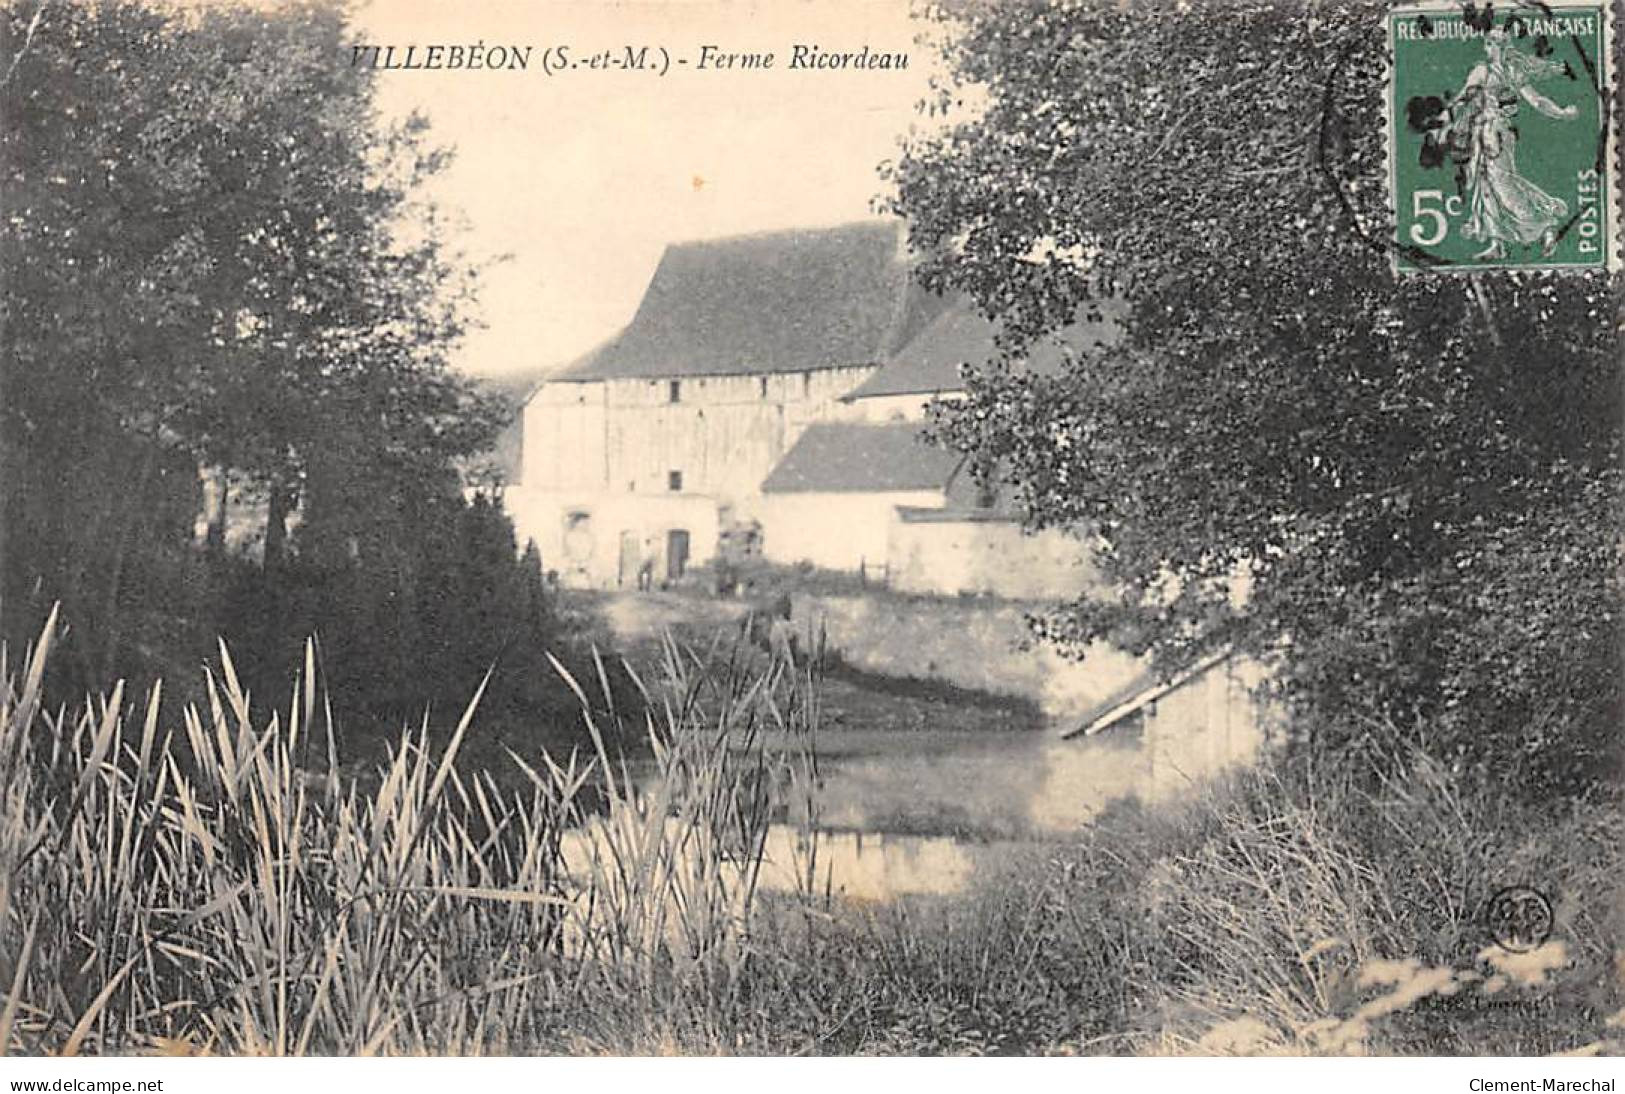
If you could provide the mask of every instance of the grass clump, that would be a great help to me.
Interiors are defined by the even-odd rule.
[[[1464,782],[1424,754],[1416,753],[1380,781],[1300,760],[1239,775],[1181,807],[1156,811],[1127,809],[1097,825],[1064,860],[1068,896],[1062,922],[1070,944],[1080,951],[1108,955],[1122,985],[1098,997],[1111,1026],[1134,1031],[1137,1050],[1159,1052],[1538,1054],[1588,1049],[1611,1043],[1625,994],[1620,878],[1625,834],[1617,799],[1600,797],[1539,807]],[[1533,957],[1500,947],[1485,912],[1498,892],[1512,886],[1531,886],[1550,897],[1553,913],[1548,942]]]

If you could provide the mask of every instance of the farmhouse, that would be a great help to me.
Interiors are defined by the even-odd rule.
[[[841,400],[925,327],[944,305],[914,285],[904,255],[901,225],[866,223],[820,230],[783,232],[674,245],[666,249],[631,324],[608,342],[534,391],[524,406],[521,470],[503,496],[522,538],[534,538],[549,566],[570,586],[611,587],[680,579],[688,567],[712,559],[724,538],[755,536],[762,526],[761,483],[811,424],[855,415]]]
[[[903,592],[994,595],[1018,600],[1074,596],[1098,580],[1084,544],[1060,531],[1025,534],[1007,491],[996,483],[977,483],[963,457],[923,439],[922,429],[930,404],[963,396],[963,368],[983,366],[996,357],[995,327],[962,300],[936,315],[923,331],[844,397],[845,421],[810,428],[763,484],[767,557],[785,563],[808,562],[826,569],[855,570]],[[1085,324],[1038,345],[1015,367],[1047,374],[1061,369],[1068,353],[1110,336],[1107,327]]]
[[[1252,756],[1263,745],[1267,720],[1252,698],[1258,667],[1227,655],[1199,663],[1168,682],[1150,674],[1144,661],[1098,642],[1081,662],[1007,647],[1027,629],[1021,601],[1059,601],[1103,586],[1089,542],[1062,531],[1026,534],[1008,486],[977,479],[964,456],[925,437],[931,406],[964,397],[967,373],[999,360],[997,328],[964,301],[935,299],[914,286],[897,224],[875,223],[673,245],[666,250],[630,324],[601,347],[531,391],[522,416],[518,468],[502,495],[522,539],[533,538],[562,583],[576,587],[635,588],[674,582],[740,544],[774,562],[861,574],[873,585],[937,598],[928,607],[910,598],[801,596],[796,624],[821,628],[851,662],[882,672],[932,676],[970,687],[1025,690],[1069,735],[1127,744],[1149,787],[1171,786]],[[1110,318],[1077,325],[999,367],[1053,375],[1075,354],[1113,340]],[[952,609],[966,616],[951,628],[934,627],[931,612]]]
[[[503,498],[522,538],[532,538],[564,584],[582,587],[636,587],[675,581],[732,545],[777,561],[859,573],[905,592],[990,595],[1026,599],[1074,595],[1096,579],[1083,545],[1059,531],[1026,536],[1006,492],[976,482],[960,454],[926,441],[922,431],[930,403],[961,397],[964,367],[984,365],[996,356],[995,327],[966,303],[929,296],[912,283],[899,224],[873,223],[675,245],[667,249],[630,324],[610,341],[530,393],[522,417],[522,452]],[[1018,367],[1045,373],[1060,369],[1068,353],[1110,334],[1104,325],[1083,325],[1036,347]]]

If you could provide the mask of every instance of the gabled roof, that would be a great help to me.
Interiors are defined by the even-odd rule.
[[[938,394],[963,390],[961,365],[981,366],[998,356],[995,341],[997,325],[978,312],[970,301],[961,299],[934,318],[924,330],[884,363],[881,369],[845,396],[845,400],[909,394]],[[1101,322],[1083,321],[1035,344],[1021,366],[1042,376],[1060,373],[1069,351],[1081,350],[1098,343],[1111,344],[1118,336],[1116,325],[1109,316]]]
[[[914,337],[944,305],[914,285],[902,243],[904,226],[897,222],[869,222],[823,229],[787,231],[668,245],[631,323],[612,339],[557,376],[560,381],[776,373],[879,364]]]
[[[960,453],[926,443],[917,424],[903,423],[871,424],[825,423],[810,425],[762,484],[764,494],[815,492],[874,492],[946,490],[964,459]]]
[[[498,434],[488,455],[487,466],[498,475],[506,485],[522,485],[524,438],[524,414],[516,414]]]

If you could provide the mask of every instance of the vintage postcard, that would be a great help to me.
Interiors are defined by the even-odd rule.
[[[890,1070],[808,1071],[801,1057],[1049,1056],[1087,1083],[1210,1083],[1173,1057],[1253,1056],[1211,1082],[1369,1088],[1390,1056],[1446,1091],[1613,1091],[1625,1038],[1625,569],[1625,283],[1619,261],[1619,4],[1605,0],[1489,4],[1368,0],[464,0],[4,0],[0,60],[0,1075],[15,1091],[172,1091],[225,1083],[573,1084],[580,1057],[797,1057],[771,1080],[892,1083]],[[726,1081],[738,1071],[616,1064],[625,1082]]]

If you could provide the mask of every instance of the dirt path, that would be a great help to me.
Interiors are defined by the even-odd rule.
[[[711,600],[656,591],[642,593],[626,592],[607,594],[599,604],[599,609],[616,640],[630,649],[644,648],[659,641],[664,632],[671,631],[680,634],[708,634],[717,628],[735,624],[747,614],[750,606],[740,601]]]

